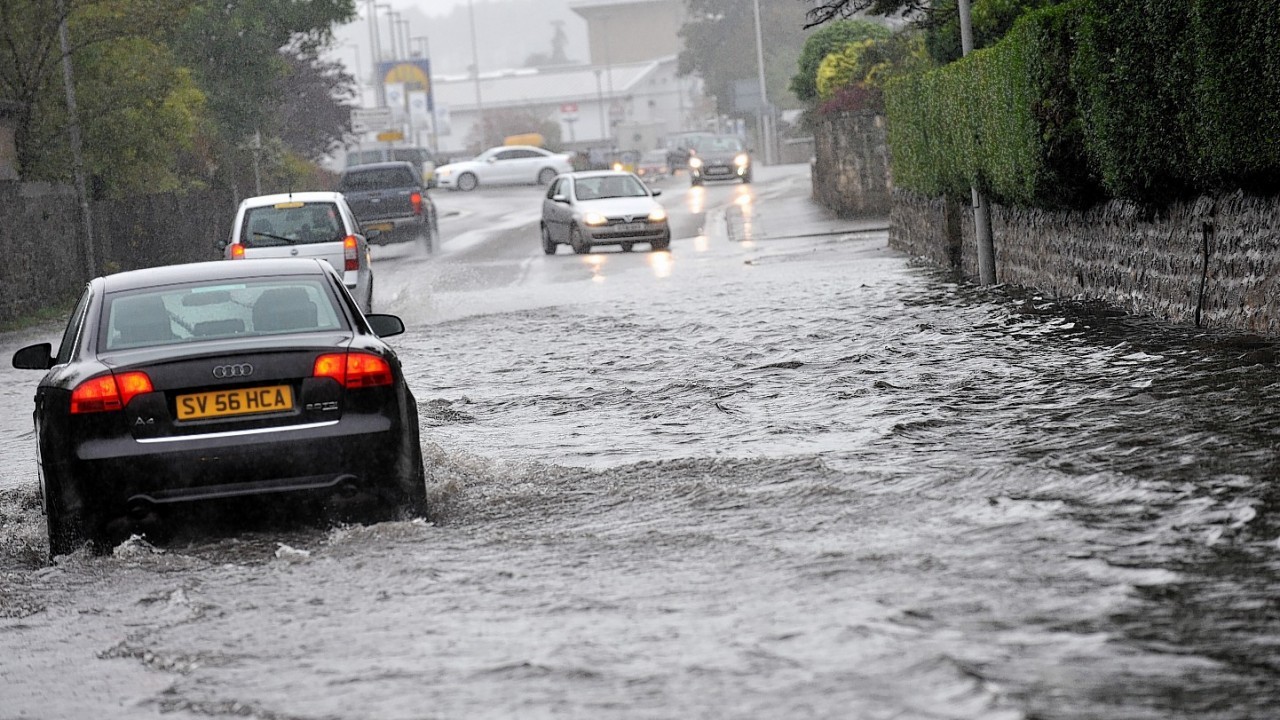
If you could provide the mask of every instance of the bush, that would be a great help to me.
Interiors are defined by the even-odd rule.
[[[818,96],[816,82],[818,67],[826,57],[832,53],[840,51],[848,44],[867,39],[887,39],[891,32],[881,25],[862,20],[842,20],[827,24],[813,33],[805,42],[798,60],[798,71],[791,79],[789,87],[796,97],[805,102],[813,102]]]
[[[1083,0],[1025,15],[1002,42],[937,70],[904,78],[888,85],[886,102],[896,184],[926,194],[965,198],[974,184],[1000,203],[1046,207],[1085,206],[1098,197],[1083,150],[1083,138],[1074,93],[1068,79],[1068,64],[1072,54],[1072,35]]]

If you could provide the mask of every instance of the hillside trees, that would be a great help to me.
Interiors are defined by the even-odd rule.
[[[255,130],[278,140],[284,151],[312,160],[335,147],[348,130],[346,109],[352,94],[352,79],[337,68],[318,61],[316,52],[331,39],[331,27],[354,16],[353,0],[61,0],[5,0],[0,3],[0,98],[17,106],[16,139],[20,172],[25,179],[65,182],[71,177],[67,114],[58,31],[64,16],[67,20],[86,165],[97,195],[117,196],[211,184],[242,185],[253,158],[242,147]]]

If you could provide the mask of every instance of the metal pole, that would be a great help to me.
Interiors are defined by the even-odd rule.
[[[979,279],[982,284],[988,285],[996,283],[993,238],[989,203],[977,186],[973,185],[971,189],[979,267]],[[973,38],[969,0],[958,0],[963,55],[967,56],[973,49]],[[977,103],[977,97],[970,100]]]
[[[487,134],[488,130],[485,120],[485,116],[481,93],[480,72],[475,18],[473,0],[468,0],[468,7],[473,60],[473,78],[478,120],[480,130],[479,135],[481,142],[482,148],[487,147],[489,143]]]
[[[373,46],[373,60],[371,72],[371,78],[373,82],[375,93],[376,107],[386,107],[385,89],[379,68],[382,58],[381,40],[376,21],[376,10],[379,6],[375,4],[374,0],[368,0],[370,32]]]
[[[608,134],[606,128],[605,109],[603,93],[601,85],[601,79],[602,71],[598,68],[594,70],[596,78],[598,106],[599,110],[599,120],[601,139],[604,140],[608,138]]]
[[[95,245],[91,212],[86,186],[81,136],[71,60],[67,15],[64,0],[58,0],[59,28],[59,37],[63,75],[70,124],[69,128],[75,186],[84,228],[84,254],[88,278],[96,277]]]
[[[768,113],[769,104],[767,94],[759,0],[754,0],[754,12],[757,53],[758,76],[760,99],[761,104],[758,116],[758,128],[761,142],[764,146],[765,164],[770,165],[774,163]]]

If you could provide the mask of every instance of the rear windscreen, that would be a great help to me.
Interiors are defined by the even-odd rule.
[[[143,291],[107,295],[99,341],[100,346],[110,350],[177,344],[222,338],[247,337],[292,332],[308,332],[344,329],[345,325],[332,294],[320,279],[287,277],[230,282],[224,281],[168,286]]]
[[[246,211],[241,232],[241,242],[246,248],[312,244],[342,241],[345,237],[337,206],[331,202],[283,202],[275,205],[251,208]]]

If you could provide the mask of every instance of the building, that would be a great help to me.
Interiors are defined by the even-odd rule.
[[[605,66],[615,63],[629,63],[679,54],[681,42],[678,34],[685,17],[684,0],[581,0],[570,5],[570,9],[587,21],[590,58],[591,65]]]

